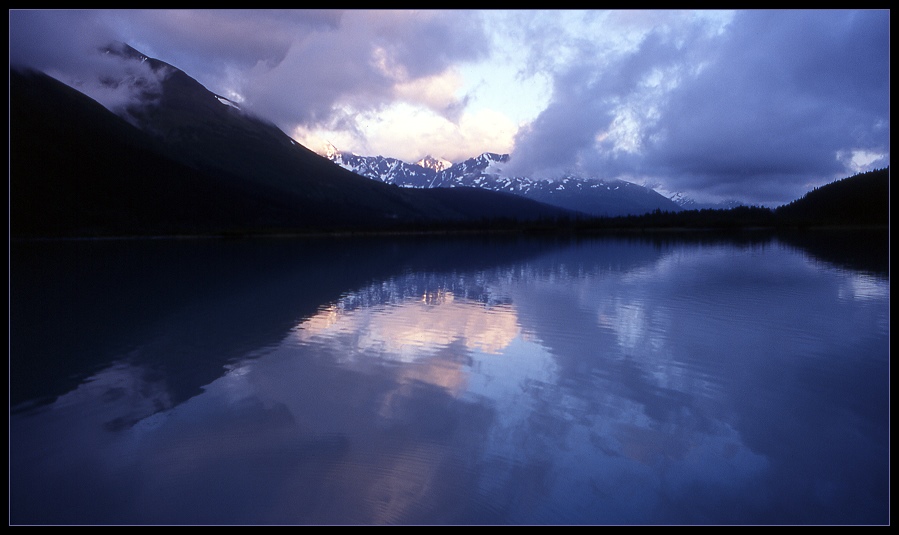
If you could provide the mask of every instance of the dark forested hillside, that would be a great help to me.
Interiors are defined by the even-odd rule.
[[[741,206],[728,209],[708,209],[671,212],[656,211],[642,216],[634,216],[594,219],[581,222],[578,227],[585,230],[673,228],[696,229],[794,228],[813,227],[885,227],[889,225],[889,167],[846,178],[815,189],[795,201],[775,209],[760,207]]]
[[[799,199],[777,209],[776,214],[781,223],[803,225],[815,224],[850,225],[889,225],[889,167],[855,175],[815,189]]]
[[[271,222],[301,224],[305,214],[292,212],[286,203],[255,195],[206,172],[176,161],[166,155],[164,147],[96,102],[41,73],[10,71],[10,231],[13,236],[85,236],[119,234],[173,234],[252,228]]]

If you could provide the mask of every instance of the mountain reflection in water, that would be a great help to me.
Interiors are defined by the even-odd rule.
[[[887,523],[888,517],[889,277],[878,267],[858,271],[809,254],[792,242],[766,236],[747,240],[624,239],[566,240],[492,239],[299,241],[34,245],[13,256],[11,314],[10,523],[201,523],[410,524]]]

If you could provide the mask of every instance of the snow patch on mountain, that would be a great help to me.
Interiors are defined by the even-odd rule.
[[[242,109],[236,104],[230,100],[224,97],[218,95],[214,95],[217,100],[221,103],[228,106],[232,107],[238,110]]]
[[[699,201],[680,192],[674,192],[668,191],[657,186],[654,190],[668,198],[679,206],[685,210],[724,209],[729,209],[745,205],[743,202],[733,199],[718,201]]]

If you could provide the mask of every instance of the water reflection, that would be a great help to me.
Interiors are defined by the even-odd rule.
[[[378,352],[386,358],[410,362],[423,355],[432,354],[457,341],[467,350],[498,354],[519,334],[514,306],[504,305],[491,306],[457,297],[451,290],[441,288],[423,293],[420,299],[390,304],[369,305],[363,308],[350,308],[355,296],[332,305],[305,321],[298,327],[297,338],[302,341],[326,338],[332,343],[348,345],[353,352]]]
[[[11,419],[11,517],[13,522],[143,523],[884,523],[888,521],[888,399],[889,279],[874,273],[821,264],[777,238],[749,242],[601,239],[562,244],[518,242],[479,243],[482,260],[450,261],[464,243],[384,243],[346,279],[334,275],[334,258],[366,258],[353,248],[326,247],[319,258],[310,248],[257,250],[254,257],[288,261],[267,265],[266,277],[235,284],[235,291],[178,301],[154,319],[158,329],[138,330],[133,343],[48,404],[25,404]],[[187,396],[172,386],[196,379],[208,360],[220,370]],[[240,321],[208,320],[258,315],[277,319],[278,329],[243,328]],[[219,358],[189,358],[224,348]],[[176,367],[170,354],[185,356]]]

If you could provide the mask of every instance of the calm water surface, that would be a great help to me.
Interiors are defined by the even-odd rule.
[[[890,292],[886,238],[815,234],[797,237],[530,239],[523,238],[89,242],[12,244],[10,287],[10,523],[259,524],[812,524],[889,522],[889,376]]]

